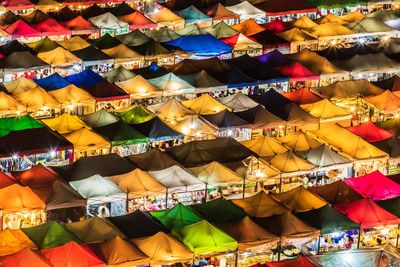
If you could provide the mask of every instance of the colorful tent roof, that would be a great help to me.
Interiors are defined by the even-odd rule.
[[[70,108],[74,108],[76,106],[94,106],[96,101],[94,97],[84,90],[75,86],[75,85],[71,84],[67,86],[50,92],[49,91],[49,95],[53,97],[59,102],[61,103],[62,107]]]
[[[213,223],[221,224],[238,221],[239,220],[246,216],[246,213],[240,208],[234,204],[230,201],[222,197],[200,204],[190,206],[195,210],[204,218],[209,221]]]
[[[386,157],[388,155],[375,147],[364,140],[360,137],[347,130],[336,124],[316,131],[311,131],[313,135],[317,136],[321,141],[325,142],[354,159],[362,160],[363,159],[369,159]]]
[[[233,113],[226,109],[224,110],[214,114],[207,115],[203,115],[202,117],[217,127],[221,130],[238,127],[239,128],[249,128],[250,126],[249,122],[246,121],[237,116]]]
[[[382,94],[375,96],[368,97],[366,100],[370,103],[377,107],[380,111],[385,113],[386,114],[395,113],[399,111],[400,111],[400,97],[388,90],[387,90],[382,93]]]
[[[258,246],[264,244],[278,241],[278,238],[276,236],[257,224],[253,221],[247,216],[236,222],[227,223],[223,224],[219,224],[219,227],[227,233],[232,237],[238,242],[238,247],[239,251],[249,249],[254,246]]]
[[[47,36],[54,35],[58,36],[63,35],[71,35],[71,31],[70,30],[65,28],[55,20],[50,18],[49,18],[44,21],[37,24],[35,24],[35,29],[40,31],[42,34],[43,35]]]
[[[284,75],[290,77],[290,80],[293,81],[315,80],[319,80],[319,76],[315,74],[309,70],[300,63],[296,62],[292,62],[292,63],[288,65],[275,67],[275,69]]]
[[[289,42],[301,42],[309,40],[314,40],[315,38],[310,35],[306,32],[301,30],[300,29],[295,27],[289,30],[283,32],[277,33],[277,35]]]
[[[279,137],[277,137],[277,140],[295,151],[305,151],[314,148],[318,147],[322,144],[316,140],[309,135],[309,134],[302,131],[297,131],[289,134],[285,136]]]
[[[190,206],[186,206],[180,203],[179,203],[171,209],[159,211],[151,212],[150,213],[153,217],[159,220],[163,225],[169,229],[177,228],[181,228],[198,222],[204,219],[198,215],[196,211],[191,208]]]
[[[308,16],[304,15],[292,23],[292,25],[298,28],[303,29],[311,29],[317,26],[318,26],[318,24],[311,20]]]
[[[45,62],[53,66],[68,66],[74,64],[81,64],[82,60],[67,50],[61,47],[59,47],[47,52],[38,53],[37,57],[41,59]]]
[[[15,183],[17,183],[16,182],[15,178],[11,176],[12,175],[7,173],[1,172],[0,173],[0,188],[3,188],[11,185]]]
[[[184,19],[186,24],[198,23],[205,22],[210,22],[210,24],[212,20],[213,19],[208,16],[195,7],[195,6],[192,5],[182,10],[175,11],[176,14]]]
[[[158,25],[146,17],[141,13],[137,11],[135,11],[135,12],[121,16],[117,17],[121,20],[129,24],[131,26],[129,27],[131,31],[137,29],[149,29],[154,28]]]
[[[208,164],[202,166],[190,168],[190,172],[197,176],[197,178],[203,182],[207,185],[214,186],[219,185],[239,183],[243,183],[243,179],[239,176],[233,171],[218,162],[215,161]]]
[[[352,189],[346,184],[342,181],[337,181],[330,184],[314,187],[310,187],[308,190],[325,200],[332,205],[350,203],[362,199],[362,196]]]
[[[224,232],[204,220],[181,228],[174,229],[173,232],[175,235],[179,236],[183,243],[192,251],[197,255],[201,255],[218,252],[231,251],[237,249],[237,242],[231,237]]]
[[[238,33],[239,32],[235,30],[223,21],[221,21],[214,25],[204,28],[203,29],[218,39],[223,38],[229,37]]]
[[[139,104],[135,105],[133,105],[129,110],[121,112],[118,112],[117,115],[125,122],[131,124],[139,124],[151,120],[156,116],[147,109],[143,106]]]
[[[315,93],[310,89],[304,87],[302,88],[301,88],[291,92],[283,93],[283,96],[287,98],[291,101],[301,105],[311,104],[319,101],[323,99]]]
[[[69,184],[85,198],[92,203],[101,202],[111,202],[117,200],[121,200],[126,199],[126,194],[113,182],[109,179],[97,174],[88,178],[76,181],[71,181]]]
[[[162,232],[160,232],[148,237],[131,240],[135,245],[148,256],[150,257],[152,264],[170,264],[180,262],[186,262],[192,260],[193,254],[181,243],[175,239],[173,237]]]
[[[79,36],[75,36],[71,38],[66,40],[56,42],[60,45],[69,51],[74,51],[83,49],[89,47],[90,45],[87,41],[83,39]]]
[[[352,31],[358,33],[367,33],[378,32],[392,31],[396,30],[392,28],[379,19],[371,17],[367,17],[363,19],[363,20],[347,24],[346,27],[350,29]]]
[[[148,197],[160,195],[165,195],[166,191],[167,191],[167,187],[161,183],[156,179],[152,176],[146,172],[138,168],[137,168],[132,171],[124,174],[111,176],[110,178],[124,191],[128,194],[129,198]]]
[[[37,53],[50,51],[58,47],[59,45],[54,41],[53,41],[46,36],[46,37],[38,41],[26,44],[28,46],[34,51]]]
[[[234,51],[247,50],[251,50],[262,49],[262,45],[258,43],[258,42],[251,38],[240,33],[226,38],[221,38],[220,40],[225,43],[229,45],[233,48]]]
[[[230,11],[224,7],[221,3],[218,3],[206,9],[205,14],[206,14],[211,17],[212,17],[213,21],[219,21],[233,19],[239,19],[239,15],[236,14]]]
[[[220,91],[227,90],[227,85],[219,81],[209,74],[204,70],[202,70],[196,73],[184,75],[178,75],[178,77],[186,81],[195,87],[195,92],[198,93],[208,92],[212,90],[217,91],[222,90]]]
[[[99,245],[99,249],[108,266],[109,265],[116,265],[118,266],[123,265],[127,265],[131,264],[136,266],[137,265],[142,265],[150,263],[150,258],[145,255],[134,245],[118,236],[106,242]]]
[[[109,101],[116,100],[127,99],[130,97],[125,92],[115,85],[109,82],[105,79],[104,79],[100,81],[99,82],[89,86],[83,88],[86,90],[86,91],[96,98],[97,101]]]
[[[256,34],[265,30],[265,28],[256,23],[253,19],[249,19],[245,21],[238,24],[233,25],[232,28],[241,33],[247,36],[251,35]]]
[[[9,82],[5,82],[4,85],[7,89],[7,91],[14,95],[28,91],[38,86],[33,80],[34,79],[27,79],[26,77],[22,76],[17,79]]]
[[[149,105],[147,108],[155,113],[160,118],[163,120],[180,120],[188,116],[192,116],[196,114],[191,110],[190,109],[185,107],[181,102],[175,99],[172,99],[165,102],[159,104]]]
[[[8,213],[17,212],[23,210],[27,210],[44,209],[45,204],[41,198],[30,188],[26,186],[21,186],[17,184],[13,184],[6,187],[0,189],[0,207],[4,213]]]
[[[192,174],[181,167],[177,165],[161,170],[157,171],[150,171],[149,174],[158,180],[161,184],[165,185],[168,189],[168,193],[171,193],[179,191],[193,191],[204,190],[205,186],[203,182],[198,179]]]
[[[264,191],[260,191],[252,196],[246,198],[240,199],[236,199],[232,200],[233,204],[237,205],[238,207],[242,208],[245,213],[253,217],[270,217],[275,215],[279,215],[284,213],[289,210],[277,201],[270,195]]]
[[[86,246],[72,241],[60,246],[41,250],[41,254],[43,254],[54,267],[72,266],[81,267],[99,267],[104,266],[103,261],[99,258]]]
[[[87,201],[80,196],[78,192],[75,191],[72,187],[65,183],[57,180],[50,186],[45,188],[44,190],[46,201],[46,209],[47,211],[51,210],[69,208],[80,207],[84,207],[87,205]]]
[[[159,12],[153,14],[149,14],[150,19],[155,22],[162,25],[171,25],[173,26],[180,23],[184,23],[184,19],[170,11],[170,10],[166,8],[162,8]]]
[[[302,151],[296,152],[297,155],[310,162],[316,166],[321,170],[323,168],[335,168],[340,166],[344,167],[344,165],[351,167],[351,161],[338,154],[334,151],[326,144],[323,144],[318,147],[311,149],[307,151]]]
[[[61,177],[55,172],[39,163],[39,164],[33,166],[29,169],[21,171],[12,172],[12,177],[17,181],[23,185],[31,188],[35,188],[52,185],[56,180],[61,180]]]
[[[265,28],[277,34],[285,31],[289,29],[290,27],[286,24],[282,22],[283,21],[278,18],[277,18],[273,20],[272,21],[265,25]]]
[[[145,153],[133,155],[128,156],[128,159],[138,166],[140,169],[148,171],[159,170],[165,169],[171,167],[175,165],[181,165],[176,161],[168,154],[163,152],[156,148],[153,149],[148,149]]]
[[[377,72],[382,72],[391,71],[400,67],[400,63],[391,59],[381,52],[373,54],[355,55],[349,59],[337,60],[333,61],[334,64],[351,73],[368,72],[374,71]]]
[[[359,12],[360,11],[355,11],[348,14],[340,16],[340,20],[341,19],[349,23],[357,21],[359,21],[365,18],[365,15]]]
[[[376,204],[370,198],[366,198],[347,204],[335,204],[334,208],[355,222],[360,224],[362,229],[368,228],[372,228],[377,226],[393,224],[398,224],[400,220],[399,218],[385,210]]]
[[[50,263],[42,256],[40,255],[36,252],[28,248],[24,248],[24,249],[16,253],[1,258],[1,263],[5,265],[6,266],[26,266],[33,265],[39,267],[51,267]]]
[[[0,256],[4,256],[19,252],[25,249],[36,249],[36,247],[34,243],[30,240],[28,236],[23,233],[20,229],[12,230],[8,228],[1,231],[0,232]]]
[[[64,134],[64,137],[73,144],[75,153],[90,151],[101,149],[109,149],[111,146],[109,142],[99,135],[92,131],[86,128],[82,128],[70,133]]]
[[[374,142],[385,140],[392,137],[394,135],[389,132],[377,126],[372,122],[368,121],[369,122],[365,123],[356,126],[348,127],[347,129],[354,134],[359,136],[366,141],[371,143]]]
[[[400,197],[400,185],[388,178],[378,171],[373,172],[359,177],[345,179],[345,183],[358,193],[364,197],[372,198],[370,199],[374,200],[383,200]]]
[[[339,120],[344,117],[350,120],[352,115],[351,113],[335,105],[327,99],[324,99],[317,102],[310,104],[301,105],[301,108],[305,110],[310,113],[310,114],[323,120]]]
[[[81,16],[76,17],[69,20],[61,23],[63,26],[70,30],[75,34],[85,34],[93,32],[99,32],[100,30],[90,22]]]
[[[272,137],[262,136],[258,137],[251,140],[241,142],[243,145],[250,149],[259,156],[262,157],[272,156],[277,154],[284,153],[289,149],[282,145],[279,141]]]
[[[100,50],[114,59],[114,60],[118,61],[123,61],[136,59],[137,60],[142,58],[142,56],[140,54],[129,48],[125,45],[124,44],[120,44],[113,47],[106,49],[104,49]]]
[[[252,5],[247,1],[243,1],[235,5],[230,6],[226,6],[227,9],[232,12],[239,15],[241,20],[244,20],[254,18],[261,18],[265,17],[265,13],[263,10],[259,9]]]
[[[41,120],[45,124],[54,131],[56,131],[62,134],[69,133],[75,131],[84,127],[88,128],[88,127],[79,117],[75,115],[71,115],[67,113],[65,113],[60,116],[55,118]]]
[[[22,229],[25,234],[35,243],[37,247],[41,249],[45,248],[49,248],[58,247],[63,245],[69,242],[76,242],[80,243],[81,241],[72,233],[59,223],[54,221],[50,221],[43,224],[36,226]]]
[[[137,124],[132,125],[136,130],[145,136],[149,138],[150,141],[165,141],[177,139],[181,138],[184,136],[182,134],[176,131],[170,127],[158,117],[154,117],[154,118],[145,122]]]
[[[162,90],[164,96],[172,95],[190,93],[194,93],[195,89],[194,87],[182,79],[181,79],[174,74],[173,73],[169,73],[162,76],[155,78],[147,80],[156,87]]]
[[[120,119],[115,115],[106,111],[107,110],[102,109],[88,115],[83,116],[82,118],[85,123],[93,128],[100,127],[111,124],[116,122]]]
[[[336,22],[328,22],[320,25],[316,26],[309,30],[309,33],[313,36],[318,38],[323,37],[335,36],[346,35],[351,35],[355,34],[355,29],[351,27],[350,28],[349,30],[348,25],[344,26],[343,26]]]
[[[41,36],[41,32],[28,25],[27,23],[20,19],[8,26],[6,26],[5,31],[10,34],[13,39],[24,37],[24,38]]]
[[[239,112],[235,112],[234,114],[243,119],[249,122],[254,125],[252,127],[260,129],[264,128],[268,129],[269,128],[278,127],[286,125],[286,121],[278,117],[270,112],[260,105],[257,106],[250,109]]]
[[[156,234],[161,231],[165,231],[165,228],[148,214],[143,212],[139,210],[135,210],[135,211],[122,216],[110,217],[109,220],[122,232],[130,239],[133,238],[137,238],[148,237]],[[158,243],[152,243],[153,247]],[[141,250],[146,253],[146,255],[151,256],[145,252],[147,251]]]
[[[101,29],[116,29],[129,28],[129,24],[121,20],[120,20],[111,13],[107,12],[98,16],[90,17],[88,20],[92,23],[97,27]]]
[[[297,213],[296,216],[300,218],[303,221],[316,228],[320,230],[322,235],[327,234],[338,232],[342,232],[347,230],[351,230],[358,229],[359,225],[337,211],[332,207],[328,204],[320,208],[311,210],[310,211]]]
[[[14,115],[18,115],[24,112],[26,108],[21,104],[16,101],[13,97],[1,91],[0,94],[0,115],[5,116]]]
[[[14,98],[23,105],[25,106],[28,111],[30,111],[35,112],[44,108],[56,108],[56,109],[61,107],[61,104],[55,99],[51,96],[43,89],[39,87],[34,87],[36,88],[31,89],[28,91],[15,95]]]
[[[47,90],[47,91],[51,91],[65,87],[71,84],[57,73],[54,73],[49,76],[39,79],[34,79],[35,82],[41,87]]]
[[[128,80],[136,76],[134,74],[125,68],[121,65],[119,67],[111,70],[105,73],[104,72],[104,76],[109,82],[114,83],[116,83]]]
[[[64,224],[66,228],[73,233],[81,240],[86,244],[94,244],[101,243],[106,241],[111,240],[118,236],[124,236],[110,221],[95,216],[81,221]]]
[[[247,110],[255,107],[258,106],[258,103],[254,101],[250,98],[245,95],[240,91],[236,93],[235,94],[224,97],[223,97],[216,99],[224,105],[230,108],[234,112],[238,112]]]
[[[203,115],[215,114],[219,112],[229,108],[225,106],[207,94],[204,94],[199,97],[192,100],[187,100],[182,102],[183,105],[193,110],[198,114]]]

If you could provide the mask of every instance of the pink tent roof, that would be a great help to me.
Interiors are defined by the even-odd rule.
[[[283,23],[280,19],[276,19],[264,26],[265,28],[275,33],[280,33],[289,30],[289,27]]]
[[[7,10],[18,10],[29,9],[34,8],[34,5],[28,0],[3,0],[5,1],[1,1],[1,5],[7,8]]]
[[[37,30],[32,27],[22,20],[20,19],[17,21],[5,28],[5,31],[11,35],[13,37],[11,38],[28,37],[34,37],[41,36],[41,33]]]
[[[275,69],[284,75],[290,77],[290,80],[293,81],[315,80],[319,80],[320,77],[298,62],[293,62],[287,65],[275,67]]]
[[[368,228],[372,228],[378,226],[396,224],[400,224],[400,219],[394,215],[385,210],[379,206],[372,200],[368,198],[366,198],[347,204],[340,204],[334,205],[334,208],[355,222],[360,224],[362,229]]]
[[[345,183],[358,193],[365,197],[369,197],[373,200],[384,200],[399,197],[400,195],[400,185],[390,179],[378,171],[376,171],[366,175],[355,178],[351,178],[345,179]]]
[[[372,122],[368,121],[369,122],[354,126],[346,128],[353,133],[359,136],[368,142],[373,143],[371,142],[376,142],[385,140],[390,138],[394,135],[384,129],[377,126]]]
[[[283,94],[283,96],[287,98],[293,102],[300,105],[307,104],[311,104],[319,101],[323,99],[322,98],[316,94],[310,89],[304,88],[303,86],[303,88],[295,90],[295,91],[288,92]]]
[[[72,32],[68,29],[67,29],[53,19],[49,19],[51,18],[48,19],[35,25],[34,27],[45,35],[47,36],[52,35],[70,35],[71,33]]]

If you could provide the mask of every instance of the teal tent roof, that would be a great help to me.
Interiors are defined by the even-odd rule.
[[[212,21],[212,18],[203,13],[198,9],[192,5],[182,10],[176,11],[175,12],[177,15],[185,19],[185,22],[188,24],[192,24],[192,23]]]

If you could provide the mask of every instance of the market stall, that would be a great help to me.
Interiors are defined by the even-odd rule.
[[[102,49],[102,53],[103,52],[113,58],[115,63],[115,67],[123,66],[124,68],[129,69],[134,69],[142,67],[144,64],[144,60],[143,56],[129,48],[123,44],[119,44],[119,45],[106,49]]]
[[[38,58],[49,64],[51,67],[51,72],[56,72],[63,76],[71,75],[82,71],[82,60],[63,48],[59,47],[47,52],[38,53]]]
[[[131,25],[129,27],[130,31],[132,31],[138,29],[144,31],[153,29],[157,27],[157,24],[152,21],[149,19],[143,14],[137,11],[135,11],[132,13],[121,16],[117,18]]]
[[[89,21],[94,25],[100,29],[100,35],[110,34],[111,36],[127,33],[129,32],[129,24],[119,19],[112,14],[108,12],[105,13],[97,16],[90,17],[88,20]]]
[[[107,154],[110,152],[111,146],[109,142],[99,135],[92,131],[86,128],[82,128],[70,133],[64,134],[64,137],[73,144],[74,150],[74,159],[78,159],[82,157],[98,155]]]

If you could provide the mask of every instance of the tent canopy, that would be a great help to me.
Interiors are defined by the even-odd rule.
[[[158,104],[150,105],[149,104],[148,109],[154,112],[157,116],[163,120],[180,120],[188,116],[192,116],[196,114],[191,110],[190,109],[185,107],[181,102],[175,99],[172,99],[165,102]]]
[[[57,180],[61,181],[61,177],[56,173],[50,169],[40,164],[32,166],[29,170],[20,171],[12,172],[12,177],[17,181],[23,185],[32,188],[38,188],[51,185]]]
[[[237,31],[247,36],[256,34],[265,30],[265,28],[256,23],[253,19],[249,19],[245,21],[238,24],[233,25],[232,28]]]
[[[156,117],[152,119],[145,122],[140,123],[132,125],[136,130],[145,136],[149,138],[150,142],[161,141],[165,141],[183,138],[183,135],[170,127],[158,117]]]
[[[250,149],[259,156],[262,157],[272,156],[277,154],[284,153],[289,150],[288,149],[288,148],[281,144],[279,141],[272,137],[264,136],[260,136],[260,137],[250,140],[241,142],[243,145]]]
[[[229,37],[238,33],[239,32],[235,30],[223,21],[222,21],[211,26],[203,28],[204,30],[205,31],[209,33],[218,39],[223,38]]]
[[[382,112],[386,114],[392,114],[400,111],[400,97],[397,95],[388,90],[385,90],[382,94],[375,96],[371,96],[367,98],[367,102],[371,103],[375,106]]]
[[[28,248],[25,248],[11,255],[5,256],[1,259],[2,264],[9,266],[24,266],[33,265],[39,267],[51,267],[51,266],[44,257],[40,255],[34,251]]]
[[[55,118],[41,120],[45,124],[54,131],[56,131],[62,134],[69,133],[78,130],[82,128],[86,128],[90,127],[86,125],[79,117],[75,115],[71,115],[67,113],[65,113],[60,116]]]
[[[34,79],[35,83],[36,83],[41,87],[47,90],[47,91],[51,91],[66,87],[67,86],[71,84],[67,81],[67,80],[63,78],[57,73],[54,73],[49,76],[39,79]]]
[[[119,119],[116,115],[112,114],[103,109],[100,110],[95,112],[84,116],[82,116],[83,121],[88,125],[93,128],[100,127],[114,123],[118,121]]]
[[[147,81],[149,82],[159,89],[163,91],[163,95],[167,96],[172,95],[188,94],[193,93],[195,92],[195,88],[191,85],[182,79],[181,79],[174,74],[173,73],[169,73],[162,76],[156,78],[150,79]]]
[[[206,22],[211,22],[212,20],[212,18],[211,18],[205,14],[195,7],[195,6],[192,5],[184,9],[176,11],[175,12],[177,15],[185,19],[185,23],[188,24]]]
[[[235,115],[253,124],[253,128],[260,129],[266,128],[266,129],[270,128],[283,126],[286,125],[286,121],[278,117],[270,112],[260,105],[256,105],[258,106],[239,112],[235,112]]]
[[[91,130],[90,130],[86,128],[81,128],[73,132],[65,134],[64,136],[67,140],[73,144],[75,153],[90,151],[101,149],[109,149],[111,146],[109,142],[102,137]]]
[[[241,219],[246,216],[246,213],[240,208],[234,204],[230,201],[222,197],[209,201],[205,203],[190,206],[199,213],[203,217],[207,220],[213,223],[221,224],[239,221]]]
[[[308,190],[323,199],[332,205],[350,203],[362,199],[362,196],[348,186],[345,182],[341,181],[337,181],[330,184],[314,187],[310,187]]]
[[[194,167],[189,169],[193,174],[197,176],[197,178],[206,184],[212,186],[221,185],[228,184],[226,185],[237,183],[243,183],[243,179],[239,176],[233,171],[218,162],[214,161],[214,162],[198,167]]]
[[[335,105],[327,99],[324,99],[317,102],[309,104],[301,105],[301,108],[305,110],[310,113],[310,114],[323,120],[335,119],[335,118],[339,119],[345,117],[348,119],[350,119],[352,115],[351,113]]]
[[[283,96],[290,100],[291,101],[296,103],[300,105],[305,105],[310,104],[321,101],[323,99],[312,90],[304,87],[291,92],[283,93]]]
[[[369,96],[382,94],[385,91],[374,85],[366,80],[356,80],[352,81],[339,81],[334,83],[327,86],[317,88],[317,91],[329,99],[336,98],[334,99],[352,98],[357,97],[360,95],[365,97]]]
[[[138,166],[140,169],[148,171],[153,171],[165,169],[171,167],[175,165],[181,165],[176,161],[167,153],[163,152],[158,149],[154,148],[156,149],[148,149],[145,153],[133,155],[128,156],[128,159]]]
[[[386,130],[377,126],[377,125],[370,121],[367,122],[356,126],[348,127],[347,129],[354,134],[358,136],[359,136],[366,141],[371,143],[385,140],[390,138],[394,135],[392,134]]]
[[[30,188],[26,186],[21,186],[17,184],[13,184],[6,187],[0,189],[0,198],[1,202],[0,207],[4,213],[8,213],[17,212],[23,210],[28,210],[43,209],[45,208],[45,204],[41,198]]]
[[[159,211],[151,212],[150,213],[153,217],[159,220],[163,225],[169,229],[177,228],[181,228],[198,222],[204,219],[197,214],[198,213],[189,206],[186,206],[180,203],[179,203],[171,209]]]
[[[296,152],[297,155],[310,162],[319,168],[339,167],[343,166],[349,167],[352,165],[351,161],[338,154],[334,151],[326,144],[323,144],[319,146],[306,151],[302,151]]]
[[[24,232],[20,229],[13,230],[8,228],[1,231],[0,232],[0,239],[2,244],[0,251],[0,256],[4,256],[9,255],[16,253],[25,249],[33,250],[37,249],[36,245],[30,240],[28,236],[24,234]]]
[[[255,107],[258,106],[258,103],[252,100],[252,99],[245,95],[240,91],[236,93],[235,94],[224,97],[223,97],[216,99],[224,105],[228,107],[234,112],[238,112],[247,110]]]
[[[208,94],[202,94],[201,96],[192,100],[187,100],[182,102],[183,105],[195,111],[197,113],[195,114],[206,115],[215,114],[226,109],[229,110],[229,108],[225,106],[213,98]]]
[[[152,120],[156,116],[146,108],[140,104],[135,104],[137,105],[130,106],[132,107],[128,110],[121,112],[116,113],[123,121],[129,124],[139,124]]]

